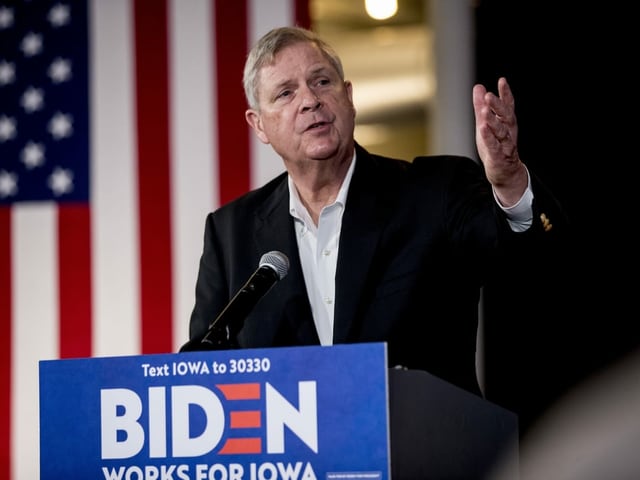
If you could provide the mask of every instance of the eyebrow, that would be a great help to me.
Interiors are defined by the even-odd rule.
[[[327,73],[331,71],[329,67],[325,65],[321,65],[313,69],[309,72],[311,77],[321,74]],[[287,87],[289,85],[296,83],[296,81],[289,79],[285,79],[280,82],[274,85],[273,91],[276,92],[283,88]]]

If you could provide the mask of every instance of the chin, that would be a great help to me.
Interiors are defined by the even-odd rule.
[[[313,142],[306,147],[307,157],[318,159],[326,159],[333,158],[337,156],[344,155],[348,150],[348,146],[340,143],[334,139],[325,139],[325,140]]]

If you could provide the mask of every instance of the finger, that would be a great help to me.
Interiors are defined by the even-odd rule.
[[[503,140],[508,134],[510,125],[513,119],[512,111],[499,99],[492,94],[486,94],[490,102],[484,110],[485,119],[491,130],[498,140]]]
[[[489,123],[489,126],[497,142],[502,143],[510,139],[510,131],[508,125],[496,119],[496,120]]]
[[[514,105],[514,97],[510,86],[505,77],[501,77],[498,82],[498,91],[500,99],[504,102],[509,105]]]
[[[506,125],[502,124],[500,124],[496,129],[494,133],[496,138],[498,142],[503,143],[509,140],[510,138],[509,130]]]
[[[512,103],[509,103],[509,100],[505,101],[502,97],[499,97],[489,92],[486,96],[486,100],[489,107],[493,113],[497,118],[504,121],[511,117],[513,112]]]
[[[480,116],[483,109],[486,105],[485,96],[487,92],[484,86],[480,84],[478,84],[473,87],[472,93],[472,97],[475,116],[477,121]]]

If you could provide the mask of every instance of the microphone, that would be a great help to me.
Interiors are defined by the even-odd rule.
[[[260,300],[276,283],[287,275],[289,267],[289,259],[284,253],[277,251],[271,251],[262,256],[257,269],[210,325],[207,332],[199,342],[190,341],[179,350],[181,351],[223,349],[228,343],[228,328],[231,324],[242,322]]]

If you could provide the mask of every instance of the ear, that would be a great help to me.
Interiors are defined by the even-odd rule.
[[[351,81],[347,80],[345,80],[344,83],[345,88],[347,92],[348,97],[350,101],[353,101],[353,86]]]
[[[248,109],[245,113],[245,118],[247,122],[255,132],[258,138],[262,143],[266,144],[270,143],[267,136],[262,127],[261,117],[258,112],[252,109]]]
[[[353,86],[351,81],[346,80],[344,83],[347,93],[349,100],[352,105],[354,117],[355,118],[356,113],[356,109],[354,104],[353,103]]]

